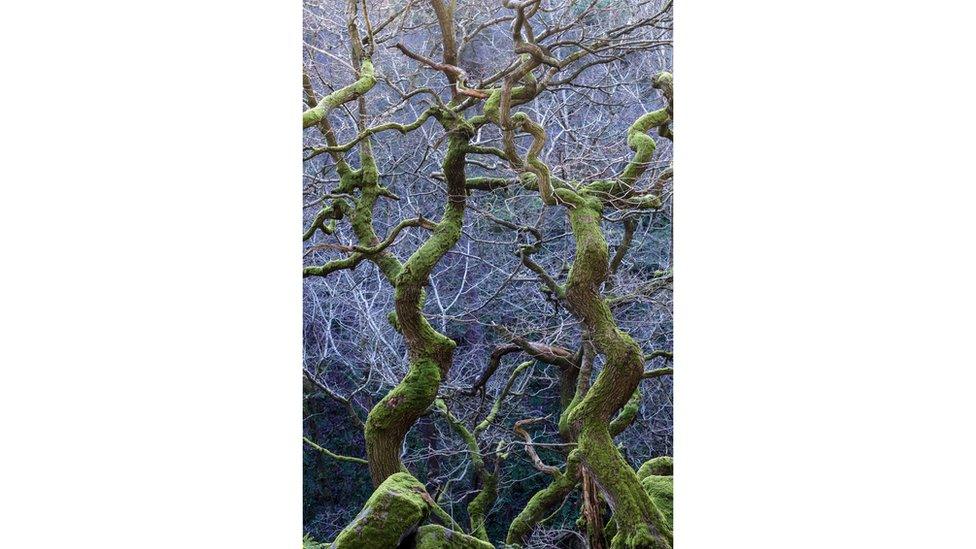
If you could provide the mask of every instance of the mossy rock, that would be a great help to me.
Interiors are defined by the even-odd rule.
[[[355,519],[342,530],[330,547],[332,549],[394,549],[406,538],[415,532],[419,523],[426,518],[430,510],[429,499],[424,486],[415,478],[404,471],[390,476],[375,490]]]
[[[489,543],[478,539],[460,532],[450,530],[442,526],[433,524],[420,527],[417,533],[415,549],[494,549],[493,545]]]
[[[648,475],[641,482],[644,489],[650,498],[654,506],[661,512],[665,519],[668,529],[673,530],[673,476]]]

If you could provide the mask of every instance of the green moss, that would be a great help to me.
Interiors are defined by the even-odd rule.
[[[302,549],[327,549],[329,544],[323,542],[319,542],[315,541],[312,537],[307,534],[304,534],[302,542]]]
[[[486,523],[487,514],[491,507],[497,499],[497,476],[493,474],[485,474],[482,483],[479,493],[472,499],[467,508],[469,516],[470,525],[472,534],[478,538],[486,541],[489,539],[487,534]]]
[[[466,428],[462,422],[451,414],[443,400],[437,399],[434,406],[447,418],[453,429],[465,442],[476,478],[480,486],[477,494],[469,503],[467,508],[471,534],[484,541],[489,540],[486,528],[486,515],[496,500],[498,493],[497,489],[498,483],[497,475],[491,473],[487,470],[477,442],[476,434],[480,432],[477,428],[474,434]],[[504,455],[500,455],[497,459],[504,459]],[[499,442],[499,451],[502,446]]]
[[[673,98],[673,75],[669,72],[663,71],[652,77],[652,86],[657,89],[659,89],[669,102],[669,105]]]
[[[366,447],[370,472],[375,484],[381,481],[391,474],[405,469],[400,460],[400,452],[403,439],[410,427],[424,413],[436,396],[441,377],[440,365],[432,360],[419,360],[412,363],[405,378],[379,402],[373,407],[367,418],[365,430]]]
[[[669,476],[673,474],[673,458],[670,456],[659,456],[646,461],[638,470],[638,477],[642,480],[650,475],[665,476]]]
[[[673,476],[667,476],[649,475],[642,480],[642,486],[650,498],[654,506],[663,516],[668,529],[673,529]]]
[[[393,473],[404,470],[399,456],[406,433],[419,417],[433,404],[441,379],[449,372],[456,343],[433,328],[422,313],[424,293],[423,288],[428,282],[430,273],[439,261],[457,242],[460,237],[466,196],[464,181],[464,149],[470,136],[466,131],[451,134],[442,169],[448,182],[448,201],[443,215],[430,236],[407,260],[393,277],[396,320],[409,352],[410,367],[404,379],[371,410],[367,420],[365,435],[370,472],[375,486]]]
[[[376,84],[376,79],[373,65],[369,59],[365,59],[362,64],[359,79],[348,86],[341,88],[321,99],[316,106],[304,111],[302,116],[303,128],[307,128],[320,122],[326,117],[331,109],[348,101],[355,99],[368,92]]]
[[[485,431],[495,419],[500,410],[504,400],[510,391],[515,381],[520,374],[532,365],[535,361],[526,361],[519,364],[512,372],[498,397],[495,401],[488,415],[485,419],[476,426],[475,433],[477,435]]]
[[[350,217],[350,221],[353,231],[360,243],[369,246],[376,246],[380,241],[373,227],[373,213],[378,199],[382,192],[378,182],[379,177],[375,162],[371,154],[363,152],[361,156],[362,168],[354,173],[356,186],[362,190],[361,196],[357,202]],[[402,269],[401,262],[387,250],[378,253],[370,254],[369,258],[380,270],[388,281],[392,284]]]
[[[416,538],[416,549],[494,549],[494,546],[489,543],[465,534],[447,529],[439,525],[426,525],[419,528]]]
[[[388,549],[396,547],[405,538],[416,530],[418,524],[427,517],[430,509],[428,502],[429,498],[422,484],[408,473],[398,473],[388,477],[373,493],[355,519],[342,530],[332,545],[332,549]]]
[[[613,549],[654,548],[669,548],[671,541],[671,530],[642,487],[636,473],[615,447],[609,430],[610,418],[624,409],[622,420],[614,427],[619,429],[626,424],[628,415],[636,413],[639,402],[634,399],[643,371],[643,357],[641,349],[630,336],[618,328],[600,289],[609,274],[608,245],[600,227],[602,204],[597,194],[558,189],[556,193],[569,207],[570,224],[576,241],[576,256],[566,284],[566,297],[572,312],[581,319],[597,349],[605,358],[605,367],[581,400],[574,402],[561,419],[561,431],[578,431],[578,451],[587,469],[593,474],[613,509],[617,530],[611,545]]]
[[[611,543],[611,549],[672,549],[671,545],[653,533],[647,524],[640,524],[635,528],[628,531],[619,531],[614,537]]]
[[[586,466],[595,476],[613,510],[618,531],[611,544],[611,548],[670,548],[671,532],[662,515],[654,507],[647,493],[643,490],[636,473],[623,458],[615,447],[604,423],[591,417],[586,419],[580,432],[578,449]]]
[[[623,432],[635,419],[639,410],[641,399],[641,394],[639,386],[614,420],[610,423],[609,430],[611,436],[616,436]]]
[[[621,188],[616,192],[629,192],[641,175],[645,172],[656,149],[656,142],[646,132],[652,128],[659,127],[667,123],[671,119],[667,109],[661,109],[646,114],[638,118],[627,130],[627,145],[636,153],[632,159],[625,168],[620,177]]]
[[[559,475],[545,488],[535,493],[523,509],[510,525],[506,538],[506,545],[519,547],[525,544],[535,528],[555,510],[578,484],[580,476],[580,461],[578,452],[574,451],[569,454],[565,471]]]

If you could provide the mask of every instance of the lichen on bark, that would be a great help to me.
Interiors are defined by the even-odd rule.
[[[610,274],[608,246],[601,228],[604,198],[626,198],[632,194],[634,185],[647,168],[647,164],[655,149],[654,140],[645,132],[670,120],[669,110],[663,109],[641,116],[628,128],[627,141],[635,155],[615,182],[609,185],[601,181],[576,190],[566,188],[556,189],[555,194],[567,208],[572,232],[576,242],[575,258],[567,280],[565,296],[572,312],[582,320],[588,336],[605,360],[604,368],[582,398],[577,397],[560,422],[568,424],[563,430],[578,434],[578,451],[584,468],[591,474],[612,511],[618,529],[611,543],[611,548],[670,548],[672,539],[670,523],[665,521],[642,486],[637,474],[614,446],[611,431],[611,419],[631,402],[631,410],[624,411],[622,420],[613,427],[620,430],[628,423],[627,416],[636,413],[635,393],[643,374],[643,354],[638,344],[617,326],[608,304],[601,294],[601,287]]]
[[[376,79],[373,64],[369,59],[364,59],[361,65],[359,78],[351,84],[337,90],[321,99],[317,105],[303,112],[302,119],[304,129],[317,124],[328,116],[329,111],[342,104],[360,97],[369,91],[376,84]]]

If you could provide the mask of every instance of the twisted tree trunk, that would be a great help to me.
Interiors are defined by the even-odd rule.
[[[594,197],[564,189],[557,189],[556,194],[568,205],[572,231],[576,240],[576,257],[566,285],[566,299],[574,313],[581,318],[596,348],[605,358],[604,368],[586,394],[569,413],[569,422],[578,433],[579,451],[585,468],[602,492],[614,515],[619,530],[612,542],[612,548],[670,548],[671,531],[659,518],[636,473],[615,447],[609,429],[610,421],[632,396],[643,375],[643,353],[634,340],[617,327],[608,305],[600,293],[600,287],[609,274],[608,246],[600,227],[602,202]]]
[[[443,122],[449,124],[451,136],[443,165],[444,174],[447,182],[448,200],[442,219],[435,227],[432,235],[406,261],[395,278],[395,298],[396,322],[405,340],[410,362],[408,372],[402,381],[374,406],[366,421],[366,446],[370,473],[375,487],[389,476],[404,469],[400,459],[401,449],[407,431],[434,401],[440,383],[451,367],[455,342],[434,329],[422,314],[424,288],[431,272],[438,262],[457,242],[460,237],[466,197],[465,182],[465,147],[471,135],[470,130],[461,120],[444,118]]]

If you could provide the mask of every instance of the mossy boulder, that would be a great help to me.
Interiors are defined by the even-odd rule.
[[[390,549],[398,547],[401,541],[417,531],[418,524],[428,516],[430,509],[430,498],[422,484],[410,474],[402,472],[390,476],[378,486],[354,520],[342,530],[330,547],[334,549]]]
[[[420,527],[417,533],[415,549],[494,549],[493,545],[489,543],[478,539],[460,532],[450,530],[442,526],[430,524]]]
[[[649,475],[642,479],[641,483],[645,491],[650,498],[655,508],[661,512],[665,519],[668,528],[673,530],[673,476]]]

